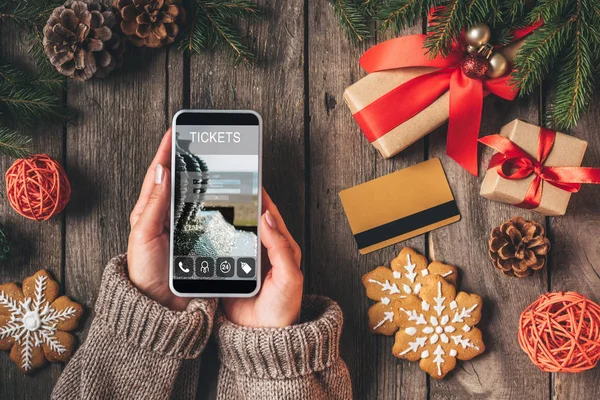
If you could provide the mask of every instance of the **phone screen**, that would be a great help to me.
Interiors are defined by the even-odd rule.
[[[235,111],[220,112],[182,111],[174,117],[173,143],[171,237],[171,273],[172,289],[177,295],[236,296],[251,295],[257,291],[260,277],[260,245],[258,228],[261,211],[261,118],[256,113]]]

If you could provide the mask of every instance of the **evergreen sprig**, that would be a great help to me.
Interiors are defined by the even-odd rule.
[[[238,20],[260,20],[263,16],[258,7],[253,1],[243,0],[190,0],[185,3],[189,20],[186,28],[179,36],[179,48],[189,52],[200,53],[205,50],[212,49],[218,46],[224,46],[230,49],[230,53],[235,63],[243,63],[247,65],[254,63],[256,59],[255,55],[244,42],[239,28],[237,24]]]
[[[599,83],[596,77],[599,71],[600,55],[600,3],[596,0],[539,0],[529,14],[529,22],[532,23],[543,20],[544,24],[529,36],[515,58],[513,80],[521,89],[522,94],[529,94],[547,78],[554,83],[554,91],[550,97],[545,117],[546,125],[555,129],[564,130],[573,128],[588,106],[593,94]]]
[[[372,22],[376,4],[376,0],[330,0],[341,25],[348,39],[355,44],[373,37],[373,29],[374,23]]]
[[[0,126],[0,154],[11,157],[17,158],[26,156],[30,154],[31,138],[11,128],[4,126]]]

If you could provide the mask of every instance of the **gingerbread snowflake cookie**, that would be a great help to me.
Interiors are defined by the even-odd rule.
[[[412,294],[395,300],[393,304],[395,311],[395,322],[399,328],[392,351],[395,356],[412,361],[420,361],[420,367],[432,377],[438,379],[444,378],[456,365],[456,359],[463,360],[469,360],[478,355],[483,353],[485,349],[481,331],[474,326],[481,320],[482,300],[480,296],[463,292],[456,294],[456,288],[439,276],[432,276],[424,283],[420,293],[420,298]]]
[[[438,262],[428,263],[426,258],[410,248],[403,248],[397,257],[392,260],[390,268],[381,266],[363,276],[362,281],[365,286],[367,297],[378,302],[368,310],[369,326],[372,332],[391,336],[398,329],[394,319],[394,311],[392,307],[393,300],[403,298],[411,294],[419,295],[426,278],[432,275],[440,275],[452,284],[456,284],[457,271],[455,267]]]
[[[75,346],[75,337],[68,332],[76,329],[83,310],[81,305],[72,301],[66,296],[58,297],[60,288],[58,283],[52,279],[46,270],[40,270],[23,281],[22,289],[15,283],[8,283],[0,285],[0,350],[10,350],[10,358],[22,373],[29,373],[42,366],[47,362],[66,362],[71,356]]]

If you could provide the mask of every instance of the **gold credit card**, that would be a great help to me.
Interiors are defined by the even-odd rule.
[[[435,158],[342,191],[339,194],[349,223],[361,254],[365,254],[450,224],[460,220],[460,214],[439,159]]]

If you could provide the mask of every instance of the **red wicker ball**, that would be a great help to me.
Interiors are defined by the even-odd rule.
[[[552,292],[541,296],[523,311],[520,318],[518,338],[521,348],[526,352],[533,363],[544,372],[567,372],[578,373],[595,367],[600,359],[600,305],[575,292]]]
[[[38,221],[47,220],[62,211],[69,201],[71,193],[70,183],[62,166],[55,160],[44,154],[38,154],[27,158],[17,159],[7,171],[5,175],[8,199],[11,205],[18,213],[27,218]]]

